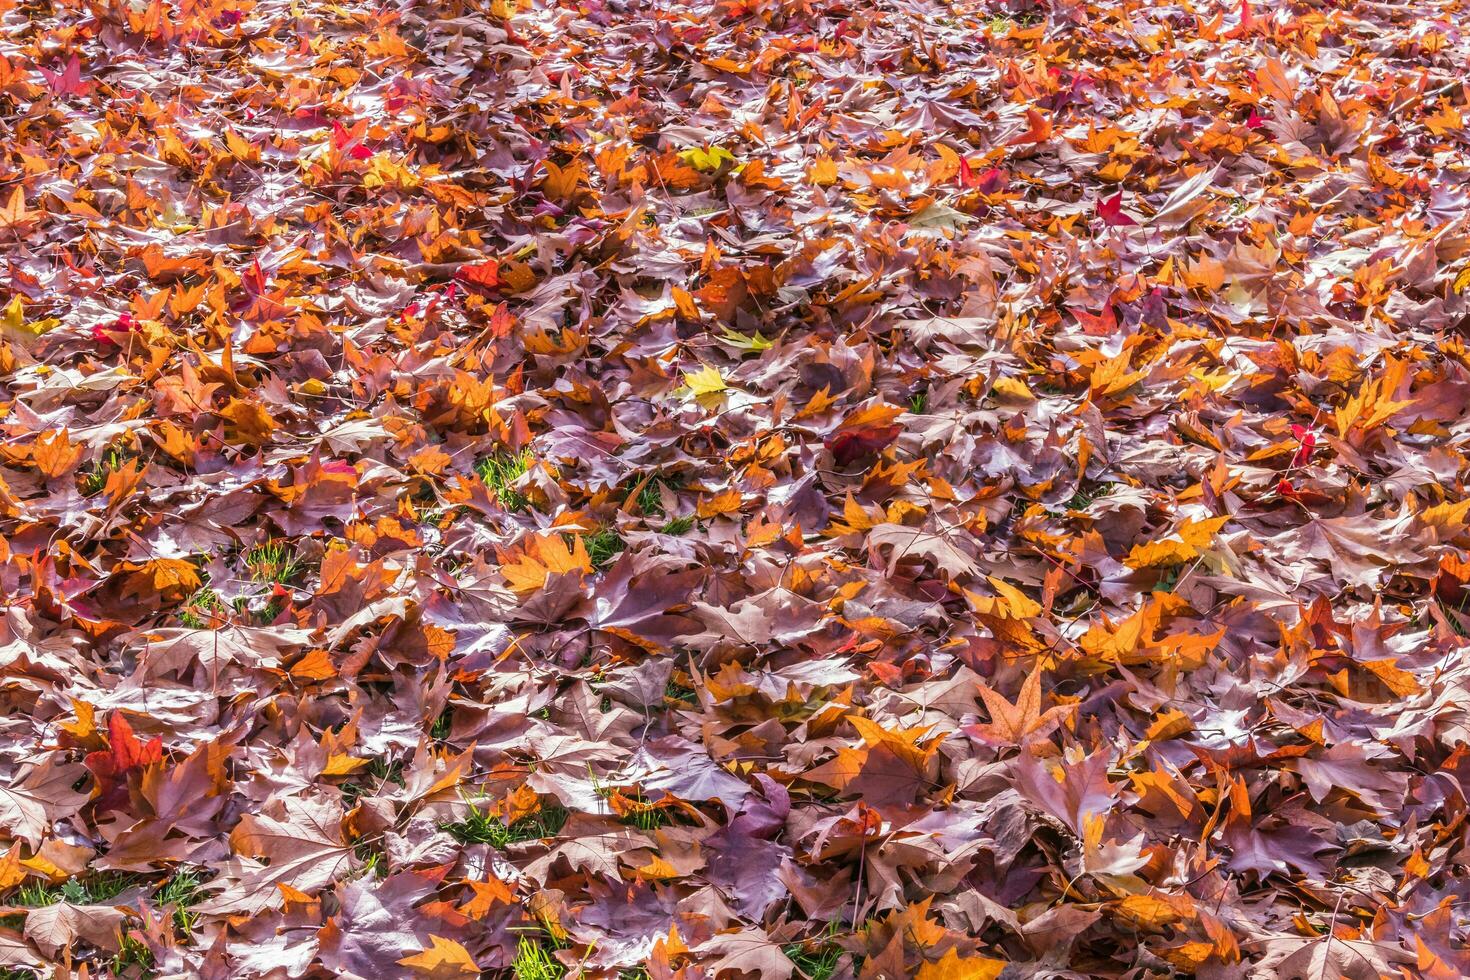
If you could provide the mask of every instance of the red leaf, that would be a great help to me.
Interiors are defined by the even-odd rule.
[[[988,195],[997,193],[1005,189],[1009,182],[1009,176],[1007,172],[999,168],[990,168],[978,177],[975,186],[983,193]]]
[[[838,464],[845,466],[865,456],[876,452],[890,444],[903,429],[899,425],[888,425],[864,429],[839,432],[828,439],[828,447]]]
[[[974,172],[967,158],[962,157],[960,160],[959,175],[959,180],[962,187],[969,188],[974,188],[979,185],[979,181]]]
[[[53,72],[44,68],[38,69],[45,78],[50,89],[56,96],[77,95],[83,95],[89,90],[89,84],[82,81],[80,61],[78,56],[74,54],[64,70],[60,72]]]
[[[470,286],[476,286],[487,289],[497,288],[501,282],[498,274],[499,264],[498,260],[490,259],[480,263],[461,266],[455,273],[455,277]]]
[[[1293,437],[1299,441],[1299,448],[1293,458],[1291,466],[1295,467],[1304,465],[1309,461],[1315,446],[1316,440],[1315,434],[1310,428],[1296,424],[1292,426]]]
[[[360,142],[366,131],[367,120],[362,120],[354,124],[351,130],[343,126],[339,120],[332,120],[333,135],[332,140],[333,148],[339,151],[344,152],[353,159],[362,160],[372,157],[372,151]]]
[[[1113,197],[1101,199],[1097,205],[1096,212],[1108,226],[1130,226],[1138,224],[1135,220],[1121,210],[1122,200],[1122,193],[1118,192]]]
[[[115,711],[110,715],[108,740],[115,772],[120,773],[135,769],[140,769],[147,764],[161,760],[161,738],[155,737],[145,744],[138,739],[122,713]]]
[[[141,771],[148,764],[160,761],[162,756],[162,740],[156,736],[145,744],[138,739],[122,713],[114,711],[108,721],[108,749],[87,753],[83,761],[86,768],[92,772],[98,784],[96,807],[99,813],[125,806],[128,798],[126,780],[130,773]]]

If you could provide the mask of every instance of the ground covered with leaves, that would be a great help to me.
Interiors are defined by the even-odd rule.
[[[1465,9],[1445,3],[992,3],[814,0],[320,2],[3,0],[0,4],[0,592],[0,960],[11,976],[672,978],[1459,977],[1470,973],[1470,746],[1470,463],[1470,242]]]

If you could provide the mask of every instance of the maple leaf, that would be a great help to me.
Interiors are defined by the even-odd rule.
[[[788,980],[795,971],[795,964],[784,953],[781,946],[774,942],[763,932],[753,929],[743,929],[714,936],[691,950],[714,976],[719,976],[722,970],[784,980]]]
[[[223,877],[209,884],[213,896],[197,908],[207,914],[255,915],[266,909],[279,907],[284,900],[283,886],[308,895],[330,885],[339,874],[357,863],[352,849],[341,837],[341,812],[328,804],[287,797],[271,807],[268,813],[245,813],[230,835],[231,848],[238,857]]]
[[[0,826],[14,837],[27,842],[34,849],[39,848],[42,839],[50,835],[53,823],[77,812],[88,799],[88,794],[71,789],[86,772],[82,765],[61,763],[54,752],[25,767],[0,786]]]
[[[1119,192],[1109,198],[1101,198],[1096,205],[1096,213],[1109,227],[1128,226],[1133,226],[1139,223],[1121,210],[1123,193]]]
[[[1034,143],[1043,143],[1051,138],[1053,129],[1052,120],[1035,109],[1026,109],[1027,125],[1026,131],[1013,137],[1008,141],[1007,145],[1018,145]]]
[[[463,946],[452,940],[430,934],[431,945],[419,953],[399,959],[398,964],[410,968],[415,974],[440,980],[447,980],[454,977],[479,977],[481,969]]]
[[[455,272],[456,279],[470,286],[485,289],[495,289],[501,285],[500,270],[500,263],[496,260],[492,259],[483,262],[461,265]]]
[[[877,452],[892,443],[904,429],[895,420],[904,413],[899,407],[882,404],[873,404],[846,416],[835,430],[826,436],[824,443],[839,465],[847,466],[861,458]]]
[[[1006,961],[980,956],[961,956],[956,948],[950,947],[940,959],[923,963],[914,975],[915,980],[996,980],[1007,965]]]
[[[891,561],[895,564],[905,559],[916,557],[929,561],[937,569],[954,578],[975,574],[978,570],[973,557],[966,548],[962,547],[963,541],[950,534],[926,532],[905,526],[885,523],[875,526],[868,532],[867,541],[870,547],[878,548],[891,546]]]
[[[17,184],[12,190],[7,203],[0,207],[0,226],[14,234],[19,235],[28,231],[38,222],[38,216],[26,208],[26,198],[23,184]],[[23,313],[19,305],[20,299],[18,295],[12,300],[4,315],[7,329],[23,329]]]
[[[20,295],[15,295],[0,316],[0,323],[7,337],[25,342],[33,340],[59,325],[61,321],[56,318],[45,318],[29,321],[25,316]],[[20,218],[25,217],[22,202]],[[12,198],[12,207],[16,207],[16,200]]]
[[[109,951],[120,950],[121,929],[127,914],[121,909],[106,905],[84,905],[62,901],[27,912],[23,935],[49,956],[55,957],[61,949],[70,949],[80,940]]]
[[[83,761],[97,779],[98,787],[97,809],[104,810],[120,807],[127,801],[127,777],[141,773],[145,767],[159,762],[162,757],[162,739],[156,736],[145,743],[137,738],[125,716],[120,712],[114,710],[108,718],[107,750],[89,753]]]
[[[991,716],[990,722],[966,726],[962,729],[964,733],[993,745],[1024,747],[1033,741],[1045,737],[1062,722],[1071,711],[1071,707],[1059,705],[1041,712],[1041,671],[1039,667],[1030,673],[1023,684],[1015,702],[1011,702],[985,684],[977,682],[976,686]]]
[[[90,88],[90,83],[82,81],[81,61],[79,55],[73,54],[62,71],[56,72],[43,68],[38,68],[53,94],[64,97],[70,95],[85,96]]]
[[[734,164],[737,159],[731,151],[721,146],[713,146],[708,148],[690,147],[680,152],[678,156],[681,161],[703,172],[714,172],[719,170],[727,164]]]
[[[727,390],[727,384],[721,372],[716,368],[703,364],[698,370],[684,373],[683,378],[685,386],[690,393],[697,397],[712,396],[717,395]]]
[[[593,568],[582,535],[571,536],[572,544],[568,546],[565,536],[554,533],[539,535],[528,535],[516,550],[504,554],[500,571],[512,589],[520,593],[529,593],[542,588],[553,576],[582,574],[592,572]]]

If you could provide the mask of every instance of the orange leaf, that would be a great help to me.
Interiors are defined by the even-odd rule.
[[[1008,141],[1007,145],[1015,145],[1045,142],[1051,138],[1053,131],[1052,121],[1035,109],[1027,109],[1028,129],[1024,132]]]
[[[995,980],[1007,965],[1006,961],[979,956],[960,957],[956,948],[951,947],[939,961],[922,963],[915,976],[915,980]]]
[[[422,976],[436,978],[479,977],[480,968],[465,948],[455,941],[431,934],[429,938],[432,945],[421,952],[398,960],[398,964],[411,968]]]
[[[581,536],[573,536],[573,544],[570,548],[560,534],[551,533],[528,537],[519,552],[502,556],[501,574],[513,590],[523,594],[542,588],[552,575],[580,572],[589,573],[593,568]]]

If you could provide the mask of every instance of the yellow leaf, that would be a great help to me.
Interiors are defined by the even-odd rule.
[[[51,861],[41,853],[30,858],[24,859],[19,864],[33,872],[54,882],[64,880],[70,876],[66,871]]]
[[[7,333],[18,335],[24,338],[35,338],[59,325],[61,320],[51,317],[26,323],[22,298],[16,294],[0,316],[0,323]]]
[[[964,590],[966,598],[978,615],[1007,619],[1028,619],[1040,616],[1042,612],[1042,607],[1018,589],[1001,579],[988,575],[988,580],[998,594],[997,596],[983,596],[969,590]]]
[[[1459,112],[1453,105],[1445,104],[1435,113],[1424,118],[1424,122],[1426,126],[1434,136],[1442,136],[1449,132],[1463,128],[1463,120]]]
[[[847,719],[868,747],[884,746],[899,758],[907,762],[919,771],[923,771],[937,750],[938,742],[921,749],[918,744],[934,726],[924,725],[893,731],[885,729],[869,719],[856,715],[851,715]]]
[[[1451,532],[1452,535],[1463,529],[1466,523],[1467,513],[1470,513],[1470,500],[1440,504],[1424,508],[1415,516],[1421,525]]]
[[[979,956],[960,957],[956,948],[951,947],[939,961],[923,963],[915,975],[915,980],[995,980],[1006,967],[1006,961]]]
[[[731,488],[706,500],[701,500],[697,508],[697,517],[701,519],[709,519],[726,514],[739,513],[742,505],[742,495],[738,488]]]
[[[720,370],[703,364],[700,369],[696,371],[684,373],[684,381],[690,392],[697,397],[717,394],[728,389]]]
[[[1128,895],[1117,903],[1116,911],[1123,921],[1134,928],[1153,931],[1171,923],[1194,916],[1192,905],[1185,896]]]
[[[1227,522],[1228,516],[1197,521],[1186,520],[1169,539],[1134,546],[1125,561],[1128,566],[1134,568],[1159,567],[1181,564],[1198,556],[1211,542],[1215,533]]]
[[[417,954],[397,960],[398,964],[411,968],[421,975],[435,978],[478,977],[481,970],[467,950],[457,942],[430,934],[431,946]]]
[[[736,163],[736,158],[732,152],[723,147],[715,146],[707,148],[692,147],[681,151],[678,155],[680,161],[703,172],[711,172],[718,171],[724,163]]]
[[[758,331],[752,336],[748,337],[732,330],[728,327],[722,327],[722,334],[718,339],[723,343],[746,351],[759,352],[770,349],[773,345],[771,341],[766,339]]]
[[[842,519],[834,518],[825,533],[830,536],[866,532],[881,522],[881,517],[874,517],[857,502],[849,490],[845,501]]]
[[[1035,396],[1023,379],[1012,377],[1003,377],[996,380],[993,385],[993,391],[999,397],[1017,401],[1031,402],[1035,400]]]
[[[581,536],[575,536],[570,548],[559,534],[552,533],[545,536],[531,536],[518,552],[505,556],[500,571],[512,589],[521,594],[541,589],[551,575],[575,572],[591,572],[593,568]]]
[[[1225,278],[1225,267],[1222,263],[1208,256],[1203,255],[1198,258],[1186,261],[1179,272],[1186,286],[1197,288],[1213,293],[1223,287]]]
[[[1169,962],[1180,969],[1192,974],[1215,952],[1215,945],[1210,942],[1197,941],[1186,943],[1180,946],[1160,951],[1160,955]]]
[[[1103,360],[1094,367],[1089,381],[1091,391],[1096,395],[1103,396],[1119,394],[1145,378],[1148,372],[1134,372],[1129,370],[1131,358],[1131,350],[1124,349],[1116,356]]]
[[[659,856],[654,855],[648,864],[635,869],[636,873],[646,878],[653,879],[671,879],[681,877],[681,871]]]
[[[350,774],[369,764],[369,759],[350,756],[343,754],[333,754],[322,771],[323,776],[337,776]]]
[[[276,426],[274,418],[259,403],[231,397],[228,403],[216,412],[227,424],[226,440],[233,444],[262,445],[268,441]]]
[[[807,171],[807,179],[813,184],[819,186],[830,186],[838,180],[838,169],[836,164],[831,158],[824,156],[817,156]]]
[[[126,578],[123,594],[125,598],[132,597],[169,596],[180,598],[191,594],[199,588],[201,583],[198,570],[192,563],[179,559],[154,559],[137,565],[125,562],[115,567],[115,572],[125,574]]]
[[[337,676],[338,672],[329,655],[324,649],[317,648],[312,650],[304,657],[293,665],[289,672],[292,677],[304,681],[318,681],[327,680]]]
[[[1421,692],[1420,686],[1412,674],[1398,667],[1396,658],[1386,658],[1364,661],[1360,664],[1372,673],[1398,698],[1408,698]]]

